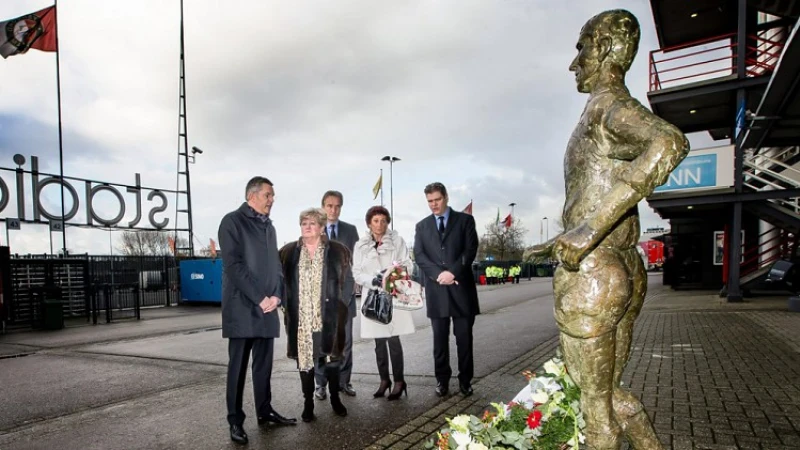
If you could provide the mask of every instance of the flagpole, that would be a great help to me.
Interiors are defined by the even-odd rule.
[[[382,171],[382,167],[380,170],[380,178],[379,176],[380,181],[380,185],[381,201],[381,206],[385,205],[384,204],[383,193]]]
[[[63,151],[62,113],[61,99],[60,64],[59,26],[57,0],[54,0],[54,9],[56,29],[55,37],[56,45],[56,62],[57,92],[58,122],[59,159],[61,202],[61,217],[62,225],[61,230],[62,234],[63,256],[66,257],[67,253],[66,235],[65,204],[64,170]]]

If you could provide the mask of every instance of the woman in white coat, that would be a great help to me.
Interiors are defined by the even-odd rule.
[[[353,275],[356,283],[362,286],[362,303],[371,289],[378,289],[382,281],[379,275],[395,264],[404,265],[410,276],[413,266],[405,241],[393,230],[388,229],[391,218],[388,210],[381,206],[374,206],[367,211],[366,222],[369,232],[355,244],[353,255]],[[383,324],[361,317],[361,338],[375,338],[375,349],[378,371],[381,379],[379,388],[374,394],[374,398],[383,397],[391,385],[389,374],[389,361],[391,361],[394,386],[387,400],[398,400],[403,393],[407,394],[407,387],[403,373],[403,351],[399,336],[413,333],[415,329],[411,312],[394,309],[392,320],[389,324]]]

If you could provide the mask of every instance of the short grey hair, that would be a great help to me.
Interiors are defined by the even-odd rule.
[[[320,227],[325,227],[327,220],[327,213],[323,209],[319,208],[309,208],[302,211],[299,216],[299,222],[301,225],[304,220],[308,219],[316,221]]]
[[[268,179],[264,177],[260,176],[255,176],[249,180],[246,186],[245,200],[248,200],[251,193],[255,194],[259,192],[264,184],[268,185],[273,186],[273,183]]]

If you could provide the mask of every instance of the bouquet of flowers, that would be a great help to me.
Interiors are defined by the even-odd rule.
[[[425,294],[420,284],[410,279],[408,271],[405,267],[394,261],[392,266],[383,273],[383,289],[387,292],[391,294],[393,301],[393,307],[402,310],[415,310],[423,307]]]
[[[440,450],[494,450],[498,449],[539,450],[559,450],[578,449],[580,444],[584,443],[583,431],[585,424],[580,407],[580,391],[569,375],[562,360],[557,356],[543,364],[544,373],[539,375],[524,371],[528,384],[516,399],[508,404],[492,403],[493,412],[486,411],[481,418],[470,415],[460,415],[448,420],[449,427],[438,432],[438,440],[427,443],[426,448]]]

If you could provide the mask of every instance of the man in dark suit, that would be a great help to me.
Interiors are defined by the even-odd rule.
[[[433,351],[437,384],[436,392],[441,398],[449,393],[449,382],[452,372],[449,362],[449,334],[451,321],[456,339],[458,358],[458,375],[460,391],[465,396],[472,395],[473,361],[473,327],[476,315],[480,313],[478,298],[472,267],[478,248],[478,238],[474,219],[471,215],[455,211],[448,207],[448,195],[444,184],[436,182],[425,187],[424,191],[429,207],[433,214],[417,223],[414,248],[415,259],[424,276],[427,307],[427,315],[431,321],[433,334]]]
[[[222,338],[229,338],[229,358],[226,395],[230,436],[233,441],[244,444],[248,442],[248,437],[242,426],[246,416],[242,408],[245,379],[251,351],[253,355],[252,373],[254,394],[258,424],[274,423],[287,425],[296,423],[296,419],[281,416],[271,406],[271,379],[274,341],[280,334],[280,324],[276,307],[280,306],[283,293],[282,271],[276,241],[276,233],[269,216],[274,200],[274,189],[272,183],[264,177],[254,177],[246,185],[246,201],[236,210],[225,215],[220,224],[218,234],[223,264],[222,291]]]
[[[345,245],[352,255],[355,245],[359,238],[358,231],[354,225],[339,220],[343,201],[343,196],[340,191],[330,190],[323,195],[321,204],[327,215],[326,233],[329,239],[337,241]],[[351,266],[346,275],[343,296],[348,303],[349,312],[345,328],[345,346],[343,354],[340,375],[340,391],[350,396],[355,396],[356,392],[350,382],[353,363],[352,353],[353,337],[353,320],[356,315],[356,302],[354,298],[354,280]],[[327,396],[326,390],[327,378],[323,369],[317,367],[315,371],[316,384],[315,397],[319,400],[325,400]]]

